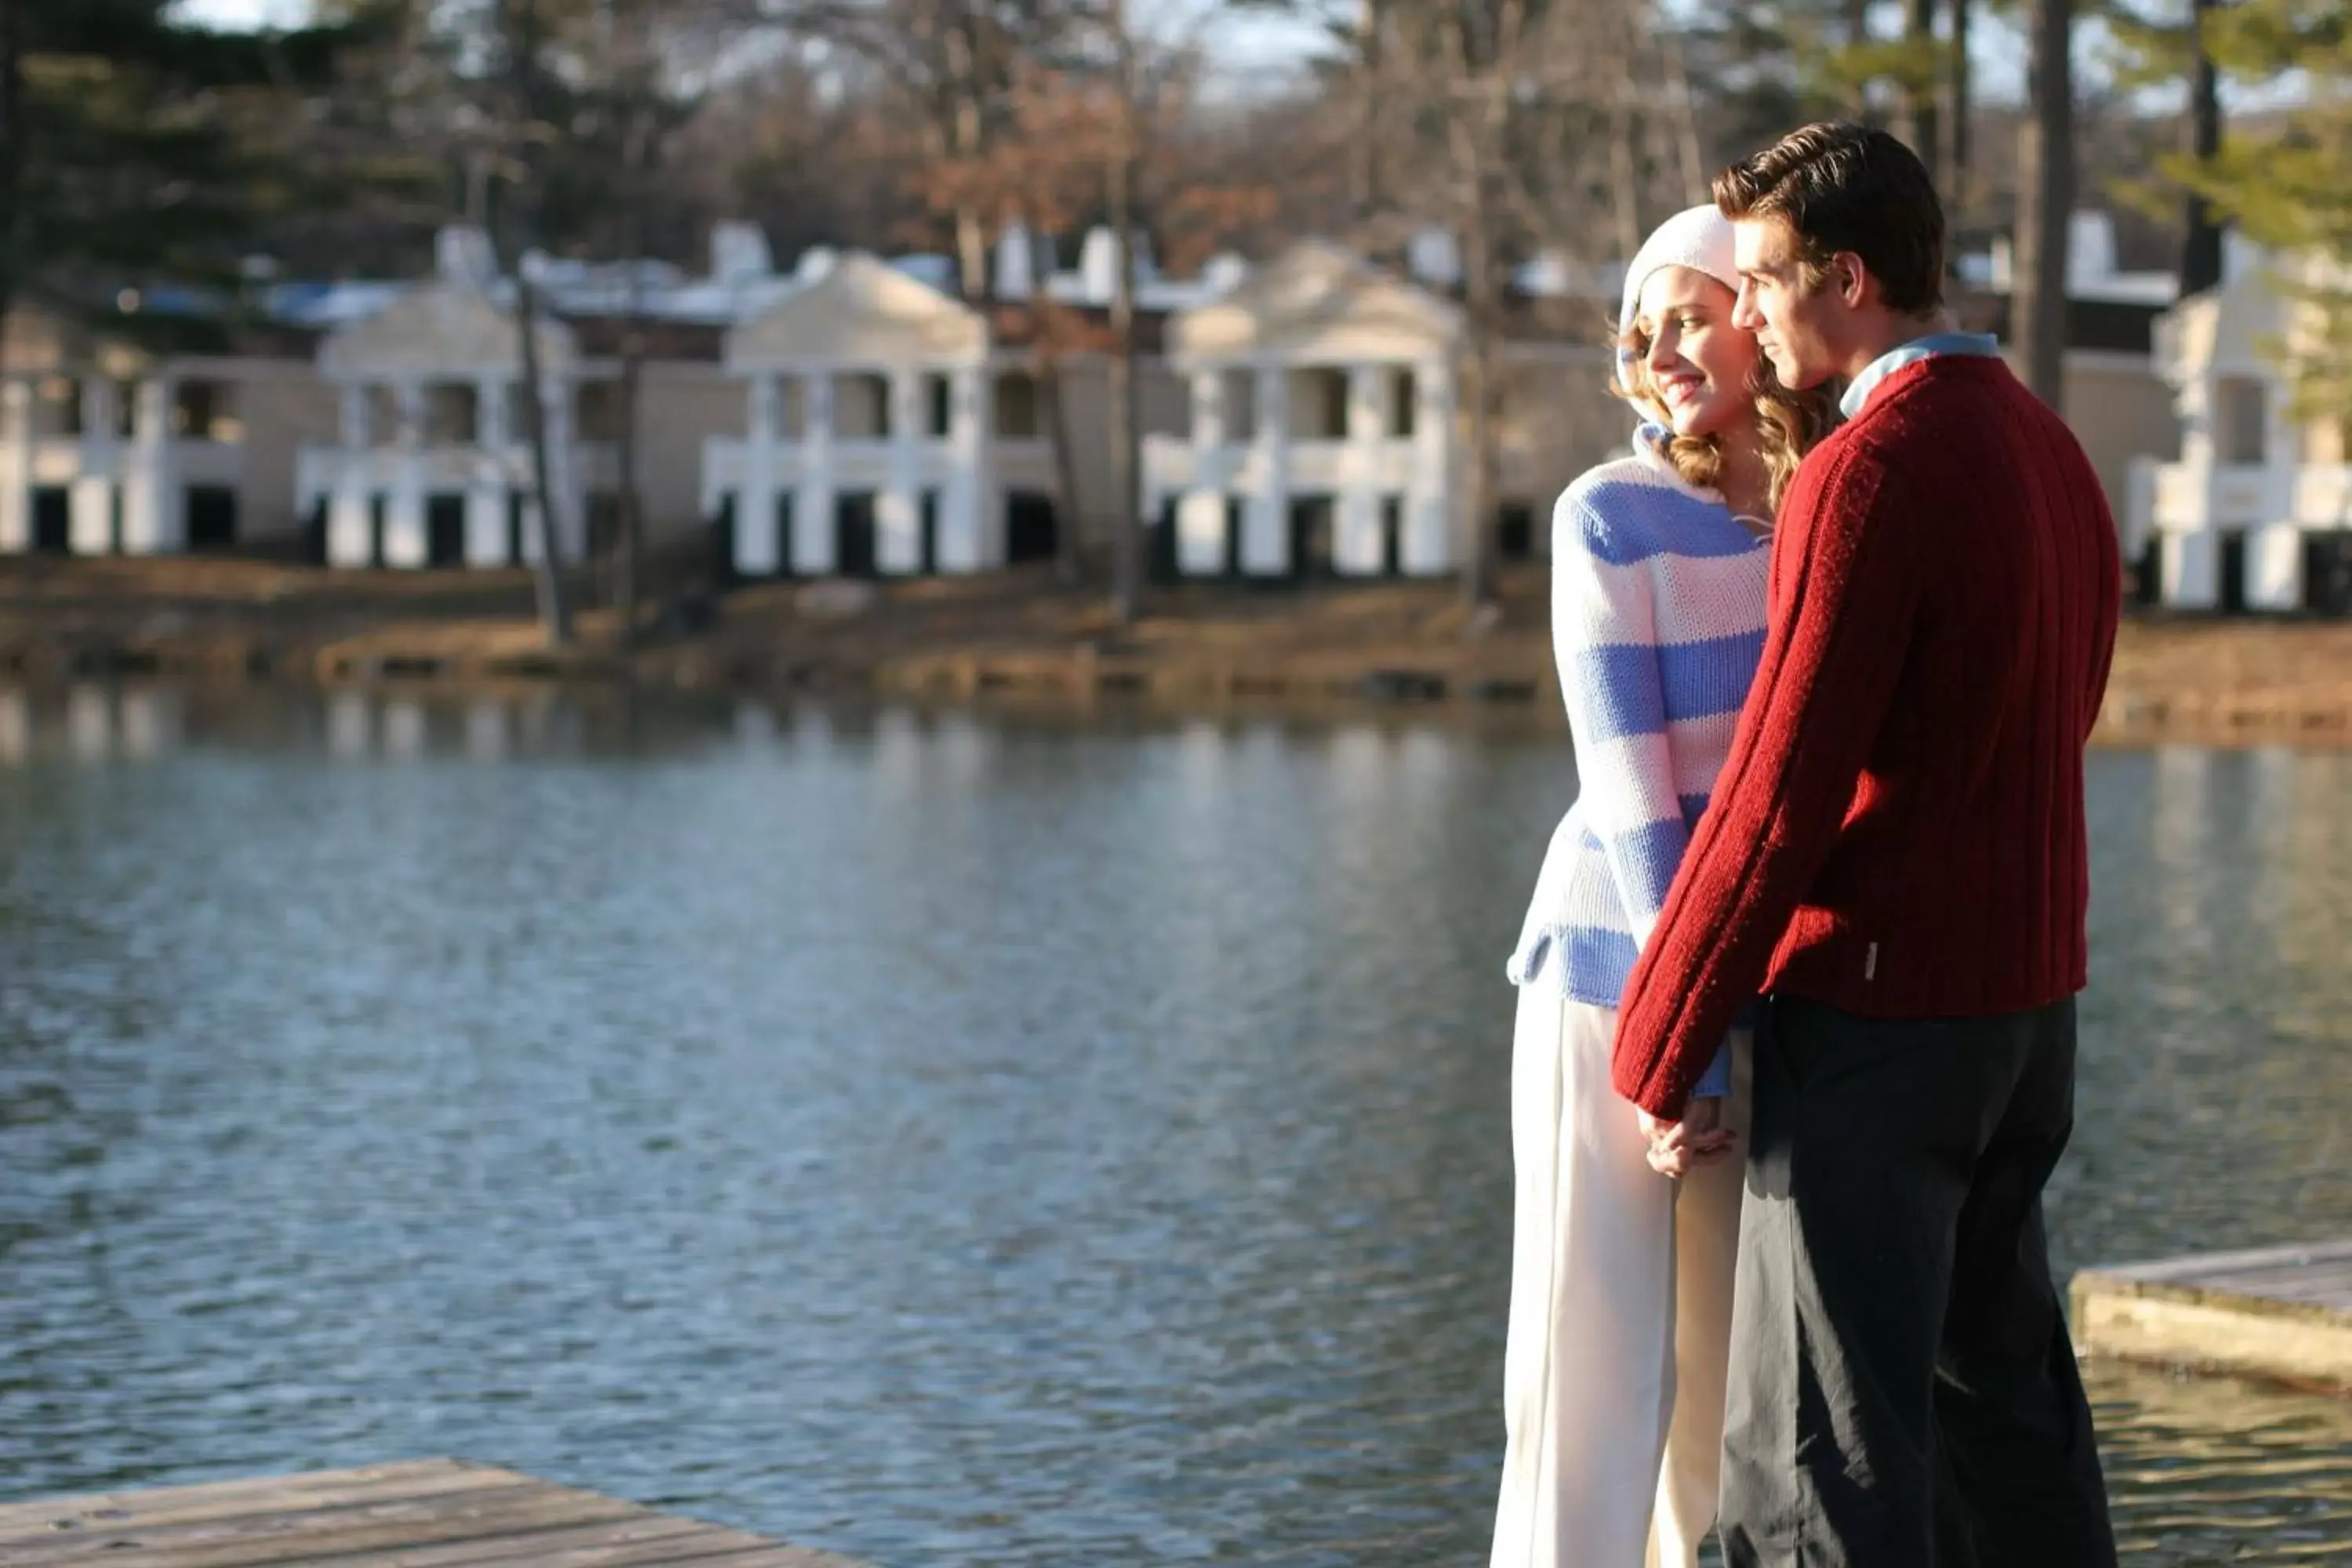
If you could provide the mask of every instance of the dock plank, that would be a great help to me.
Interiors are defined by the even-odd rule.
[[[121,1490],[0,1505],[0,1542],[20,1533],[40,1533],[100,1522],[178,1523],[385,1499],[431,1496],[443,1491],[541,1484],[511,1471],[449,1459],[433,1459],[335,1471],[248,1479],[146,1490]]]
[[[647,1568],[672,1563],[707,1568],[859,1568],[846,1560],[716,1525],[659,1513],[631,1503],[492,1467],[438,1459],[342,1471],[215,1483],[143,1492],[113,1492],[0,1506],[0,1565],[12,1568],[287,1568],[331,1564],[333,1568]]]
[[[2352,1392],[2352,1241],[2331,1241],[2187,1257],[2086,1269],[2076,1277],[2072,1290],[2074,1339],[2083,1351],[2187,1368],[2272,1379],[2311,1387]]]

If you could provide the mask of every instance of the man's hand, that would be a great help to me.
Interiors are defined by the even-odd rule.
[[[1736,1134],[1721,1126],[1723,1102],[1718,1097],[1690,1100],[1685,1107],[1683,1120],[1677,1122],[1664,1121],[1637,1108],[1640,1126],[1649,1145],[1646,1159],[1651,1167],[1662,1174],[1678,1178],[1705,1166],[1728,1159],[1738,1142]]]

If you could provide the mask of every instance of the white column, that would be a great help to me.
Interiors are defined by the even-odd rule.
[[[746,437],[741,479],[735,500],[733,559],[737,571],[747,576],[771,576],[783,568],[782,543],[777,524],[776,479],[780,389],[778,376],[769,373],[755,374],[748,381]]]
[[[69,484],[69,540],[74,554],[103,555],[115,550],[114,521],[117,499],[118,439],[116,434],[118,412],[117,388],[110,379],[93,374],[79,384],[82,429],[77,470]]]
[[[475,382],[477,458],[466,498],[466,560],[472,568],[494,568],[511,564],[512,549],[509,524],[515,458],[511,448],[509,383],[499,376],[483,376]]]
[[[175,388],[169,378],[158,374],[140,382],[134,389],[132,438],[122,466],[122,549],[126,554],[174,553],[184,547],[184,499],[172,464],[173,442],[170,421]]]
[[[16,553],[30,550],[33,541],[31,490],[33,447],[32,385],[25,380],[11,378],[0,382],[0,552]]]
[[[2292,521],[2269,523],[2248,531],[2246,584],[2248,607],[2269,611],[2294,611],[2304,606],[2304,563],[2303,530]]]
[[[877,566],[885,574],[907,574],[921,570],[921,494],[923,484],[923,449],[929,437],[922,395],[923,375],[918,368],[902,366],[892,368],[888,379],[889,419],[890,427],[887,478],[877,500]]]
[[[2169,533],[2165,539],[2159,593],[2165,605],[2184,608],[2211,608],[2217,604],[2219,594],[2218,568],[2219,544],[2217,532],[2209,526],[2188,531]]]
[[[950,378],[950,426],[947,440],[948,476],[939,503],[938,568],[944,573],[970,574],[1003,564],[1001,531],[991,527],[990,509],[997,493],[991,459],[989,378],[982,365],[958,366]]]
[[[1410,476],[1402,513],[1400,566],[1407,575],[1438,575],[1451,569],[1454,552],[1456,496],[1453,472],[1456,465],[1454,378],[1450,360],[1426,360],[1413,367],[1415,406]]]
[[[1342,574],[1373,576],[1383,569],[1381,444],[1385,437],[1391,379],[1386,367],[1359,365],[1349,370],[1346,428],[1347,447],[1341,462],[1341,482],[1335,515],[1334,565]]]
[[[835,494],[833,466],[835,428],[835,381],[829,369],[805,372],[802,378],[803,427],[799,444],[800,465],[794,503],[793,568],[797,574],[807,576],[825,575],[836,570]]]
[[[373,563],[373,545],[371,515],[373,458],[368,385],[353,383],[341,387],[339,447],[327,519],[327,554],[330,564],[341,567],[365,567]]]
[[[1241,570],[1249,574],[1281,575],[1290,571],[1288,457],[1290,438],[1286,371],[1280,365],[1261,365],[1256,372],[1256,431],[1250,466],[1254,479],[1246,500],[1241,552]]]
[[[1229,466],[1225,372],[1222,368],[1195,371],[1191,377],[1192,476],[1176,505],[1176,556],[1179,574],[1187,576],[1213,576],[1224,574],[1228,563],[1228,510],[1224,482]]]
[[[385,566],[419,569],[427,563],[429,551],[425,517],[424,439],[425,418],[425,395],[422,383],[410,378],[395,384],[396,458],[385,510],[383,549]]]

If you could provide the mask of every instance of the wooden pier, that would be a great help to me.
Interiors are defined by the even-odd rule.
[[[2203,1371],[2259,1377],[2314,1388],[2352,1393],[2352,1240],[2198,1256],[2159,1262],[2095,1268],[2079,1273],[2073,1284],[2073,1329],[2077,1346],[2085,1352]]]
[[[0,1564],[9,1568],[65,1568],[102,1563],[111,1568],[280,1568],[331,1563],[337,1568],[636,1568],[688,1563],[698,1568],[860,1568],[849,1560],[646,1509],[510,1471],[452,1459],[436,1459],[354,1469],[0,1505]]]

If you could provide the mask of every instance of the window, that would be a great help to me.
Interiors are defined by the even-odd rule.
[[[1346,373],[1334,369],[1311,369],[1293,373],[1290,387],[1292,437],[1301,440],[1336,440],[1346,436],[1349,386]]]
[[[2267,441],[2267,391],[2262,381],[2250,377],[2221,377],[2214,384],[2212,426],[2217,461],[2226,464],[2257,464],[2265,460]]]
[[[1223,399],[1225,416],[1224,437],[1229,443],[1246,443],[1255,439],[1257,422],[1257,382],[1255,374],[1244,371],[1223,372]]]
[[[835,394],[835,432],[845,439],[886,439],[891,435],[891,416],[888,383],[885,377],[872,374],[851,374],[836,377]]]
[[[242,439],[242,424],[235,417],[230,388],[226,384],[199,380],[180,381],[174,387],[171,419],[172,434],[184,439],[233,444]]]
[[[580,440],[604,443],[617,442],[622,438],[625,416],[620,384],[612,380],[598,380],[581,383],[575,391],[574,416],[574,436]]]
[[[1164,369],[1143,370],[1138,387],[1143,434],[1189,441],[1192,435],[1192,399],[1189,381]]]
[[[1001,374],[995,382],[995,434],[1002,438],[1025,440],[1041,438],[1044,427],[1042,389],[1036,377],[1025,372],[1011,372]]]
[[[953,417],[953,385],[946,375],[929,373],[921,379],[927,418],[927,433],[932,439],[944,438],[950,435]]]
[[[431,446],[470,446],[478,439],[478,400],[476,387],[462,384],[440,384],[426,388],[425,441]]]
[[[1414,436],[1416,429],[1418,387],[1415,374],[1411,368],[1396,368],[1389,372],[1388,436],[1393,439],[1409,439]]]

